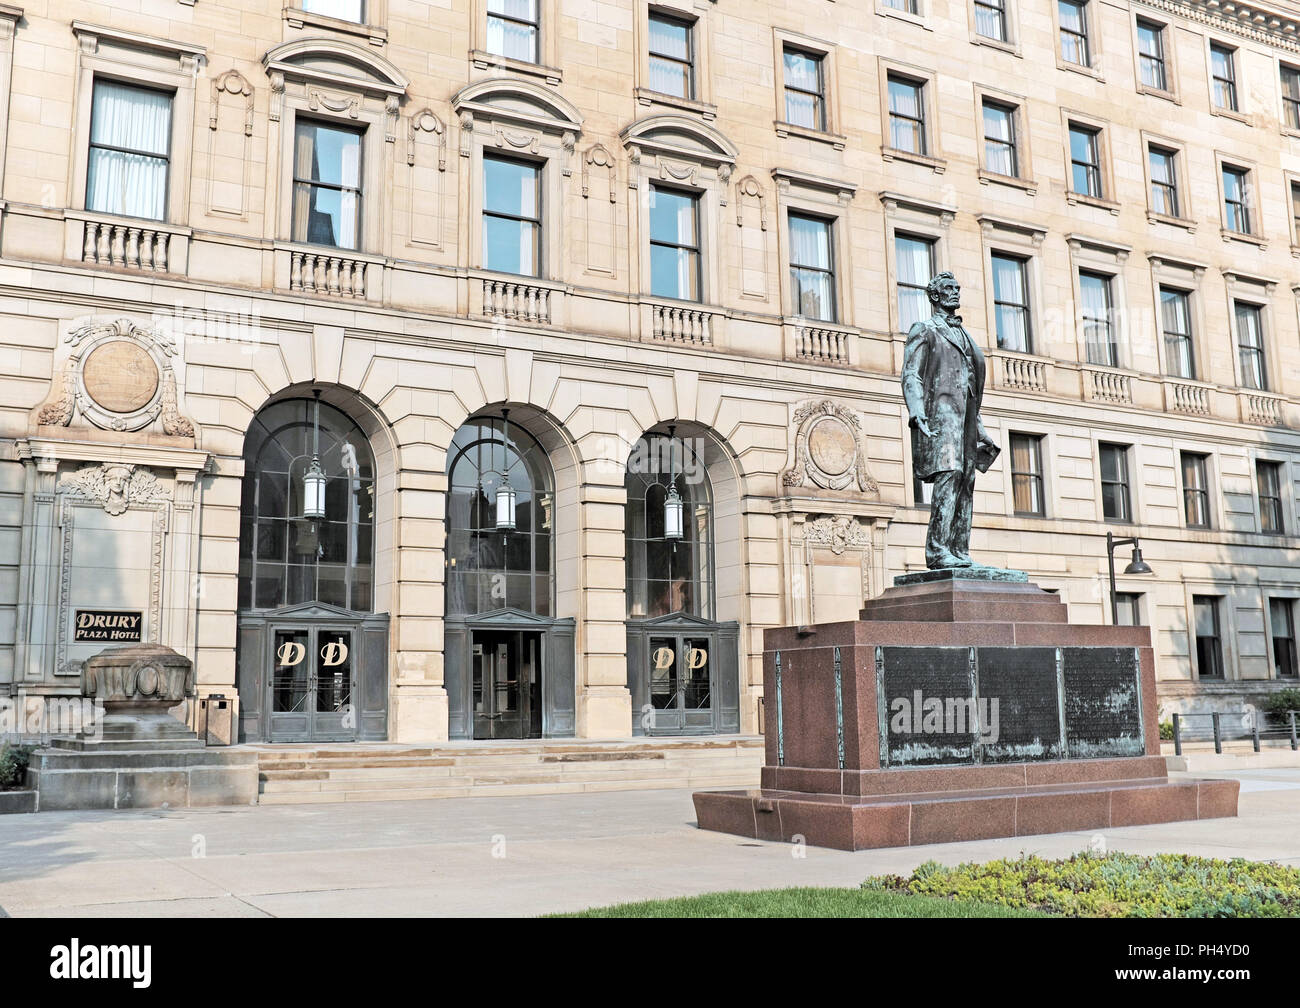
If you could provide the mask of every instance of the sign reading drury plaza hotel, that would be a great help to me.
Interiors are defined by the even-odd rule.
[[[1167,0],[1057,4],[856,4],[830,18],[805,5],[657,2],[590,6],[544,0],[507,19],[496,4],[215,0],[123,5],[67,1],[0,9],[0,696],[37,704],[83,696],[87,661],[120,642],[172,649],[192,662],[198,696],[224,695],[243,741],[286,742],[756,733],[775,718],[763,695],[763,630],[852,620],[899,575],[924,569],[930,485],[916,477],[899,377],[908,330],[931,313],[925,284],[944,270],[962,277],[961,329],[988,362],[981,420],[1000,451],[974,493],[971,550],[1057,594],[1076,622],[1149,624],[1159,711],[1238,710],[1297,680],[1300,335],[1294,206],[1300,205],[1300,25],[1291,6]],[[1107,535],[1140,542],[1145,560],[1109,576]]]

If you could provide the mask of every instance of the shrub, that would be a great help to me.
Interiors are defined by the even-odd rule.
[[[1163,740],[1173,740],[1175,736],[1173,722],[1170,720],[1159,722],[1159,737]]]
[[[0,790],[12,790],[24,787],[26,775],[33,747],[12,745],[5,742],[0,748]]]
[[[1271,694],[1263,701],[1262,705],[1265,710],[1271,714],[1283,714],[1288,711],[1293,710],[1300,711],[1300,689],[1293,687],[1288,687]]]
[[[1101,856],[1082,852],[1067,859],[1054,861],[1032,856],[945,868],[927,862],[908,877],[884,876],[867,882],[869,886],[917,895],[935,896],[1080,917],[1279,917],[1300,915],[1300,868],[1236,859],[1228,861],[1173,854],[1150,856],[1117,853]]]

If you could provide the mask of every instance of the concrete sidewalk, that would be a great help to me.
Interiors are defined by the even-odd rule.
[[[689,790],[381,803],[135,812],[72,812],[0,816],[0,909],[11,916],[310,916],[529,915],[710,891],[809,885],[856,885],[869,875],[908,871],[928,858],[954,863],[1033,853],[1059,857],[1087,848],[1094,834],[1082,833],[849,853],[812,848],[797,857],[791,847],[696,830]],[[1223,774],[1243,781],[1239,818],[1129,828],[1105,832],[1106,848],[1141,853],[1176,852],[1300,863],[1300,768]]]

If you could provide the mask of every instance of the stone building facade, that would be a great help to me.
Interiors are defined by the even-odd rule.
[[[912,475],[897,370],[930,271],[950,269],[963,281],[965,325],[989,356],[985,425],[1005,450],[977,487],[976,559],[1026,570],[1084,622],[1110,621],[1105,533],[1138,537],[1153,574],[1119,576],[1119,618],[1152,625],[1165,709],[1232,709],[1296,679],[1300,449],[1300,9],[1191,0],[802,0],[795,2],[528,0],[138,0],[127,4],[61,0],[25,10],[0,4],[0,687],[28,703],[81,693],[81,661],[132,630],[194,658],[200,692],[238,695],[244,739],[441,738],[759,731],[763,628],[850,618],[896,574],[920,567],[927,511]]]

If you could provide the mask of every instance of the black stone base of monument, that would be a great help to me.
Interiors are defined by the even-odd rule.
[[[1023,571],[978,565],[966,567],[937,568],[900,575],[894,578],[894,586],[902,586],[947,581],[989,581],[1015,583],[1024,583],[1028,581],[1028,574]]]

